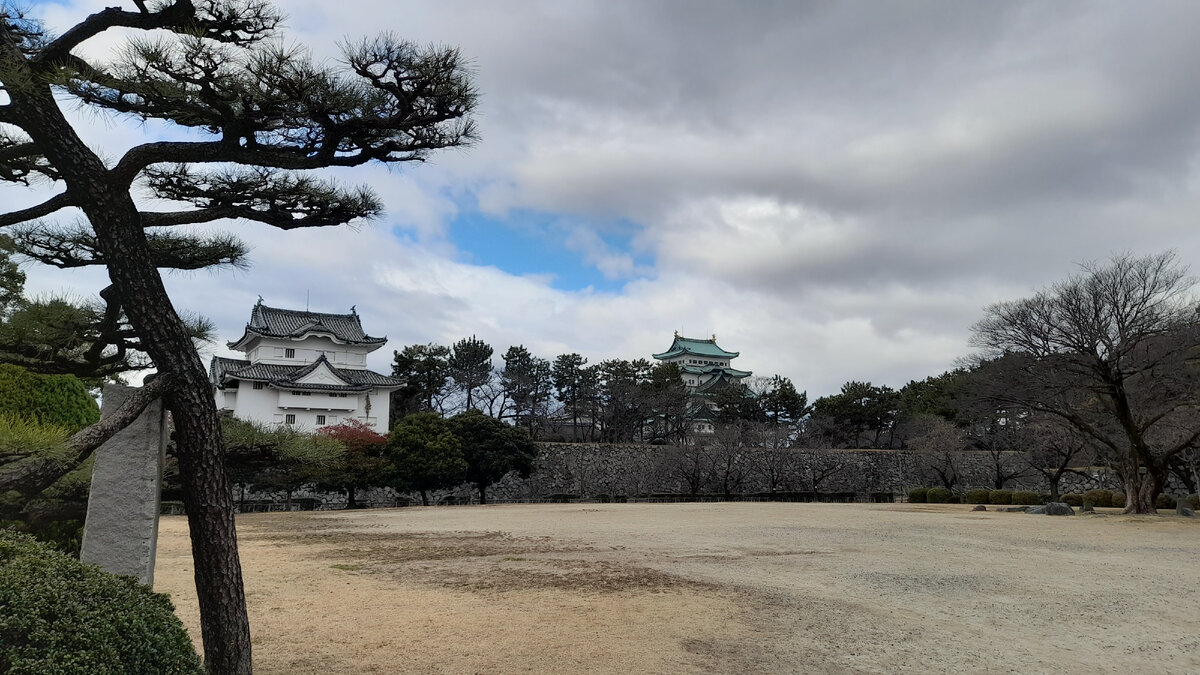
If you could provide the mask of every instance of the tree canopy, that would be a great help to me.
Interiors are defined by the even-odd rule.
[[[405,418],[393,428],[387,443],[386,454],[392,464],[393,482],[398,489],[417,491],[421,496],[423,506],[429,504],[428,491],[454,486],[462,481],[468,468],[462,449],[462,441],[452,432],[450,423],[435,413],[418,413]]]
[[[1154,500],[1167,481],[1170,461],[1200,441],[1200,392],[1195,350],[1200,341],[1200,324],[1190,292],[1193,282],[1171,252],[1143,257],[1120,255],[1105,263],[1084,264],[1080,273],[1024,299],[993,304],[973,329],[973,343],[984,350],[985,361],[980,367],[991,387],[984,395],[997,403],[1023,406],[1032,412],[1055,417],[1070,425],[1113,459],[1125,483],[1127,512],[1154,513]]]
[[[467,467],[464,478],[478,488],[481,503],[486,503],[486,489],[509,473],[514,471],[523,477],[529,477],[537,452],[537,447],[524,429],[512,427],[477,410],[469,410],[450,419],[450,427],[454,435],[461,441],[463,454]]]

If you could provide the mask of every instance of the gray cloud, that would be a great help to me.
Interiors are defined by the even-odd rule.
[[[409,2],[286,0],[291,37],[330,57],[339,38],[389,29],[419,42],[456,44],[475,61],[481,93],[482,144],[400,172],[346,172],[339,177],[376,186],[388,204],[389,218],[360,232],[273,233],[249,227],[257,264],[248,274],[182,277],[170,281],[179,303],[216,316],[223,334],[238,331],[257,292],[280,305],[301,302],[306,288],[325,310],[356,304],[394,343],[449,341],[474,332],[503,347],[520,341],[547,356],[570,349],[594,358],[643,356],[663,348],[672,330],[718,334],[725,346],[743,352],[744,368],[788,375],[812,393],[829,393],[851,377],[896,385],[950,367],[984,305],[1065,277],[1077,262],[1127,250],[1146,254],[1174,246],[1184,261],[1200,260],[1200,91],[1192,82],[1200,56],[1200,4],[1184,2],[841,2],[439,1]],[[518,276],[465,261],[445,232],[448,221],[473,198],[493,214],[529,210],[559,213],[570,225],[548,233],[613,278],[633,278],[620,293],[556,292],[543,278]],[[609,222],[636,222],[638,255],[655,260],[654,270],[637,269],[626,252],[610,248],[599,236]],[[121,126],[92,134],[98,144],[132,138]],[[72,12],[54,7],[55,21]]]

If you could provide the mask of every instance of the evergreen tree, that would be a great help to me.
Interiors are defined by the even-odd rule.
[[[492,347],[473,335],[455,343],[448,360],[449,373],[458,389],[466,395],[465,407],[468,411],[474,408],[473,393],[488,382],[492,375]]]
[[[429,506],[428,491],[451,487],[463,481],[468,468],[462,449],[462,441],[451,431],[451,424],[436,414],[427,412],[410,415],[394,426],[387,443],[386,454],[392,465],[393,484],[397,489],[419,492],[423,505]]]
[[[586,399],[584,367],[587,363],[587,359],[576,353],[560,354],[554,361],[551,372],[552,381],[559,399],[572,416],[572,440],[579,440],[578,431],[581,414]]]
[[[391,417],[393,424],[407,415],[424,411],[439,411],[439,404],[450,378],[449,360],[451,348],[430,343],[424,345],[416,344],[407,346],[401,351],[394,351],[392,376],[403,379],[405,383],[403,387],[391,394]]]
[[[477,410],[469,410],[450,419],[452,433],[462,442],[463,454],[467,464],[466,479],[477,487],[481,503],[486,503],[486,489],[511,472],[516,472],[522,477],[529,477],[537,454],[537,447],[525,430],[510,426]]]
[[[166,405],[172,413],[193,547],[206,668],[215,673],[250,673],[251,648],[229,486],[222,464],[225,451],[208,373],[193,344],[193,333],[172,305],[160,275],[160,268],[195,269],[239,261],[246,248],[230,236],[199,237],[173,226],[240,218],[283,229],[337,225],[381,213],[380,201],[368,190],[343,188],[293,171],[422,160],[438,149],[463,145],[475,138],[470,116],[476,99],[468,70],[456,50],[420,47],[388,37],[346,44],[343,67],[328,66],[272,38],[282,19],[268,1],[216,0],[162,0],[152,5],[136,0],[137,12],[107,7],[56,37],[9,5],[0,8],[0,83],[5,95],[0,111],[0,180],[50,187],[50,196],[34,206],[0,214],[0,227],[23,225],[13,236],[22,253],[57,267],[105,265],[112,284],[104,298],[106,318],[126,317],[129,330],[159,372]],[[63,110],[80,105],[97,112],[144,121],[151,130],[169,123],[187,131],[181,138],[143,143],[105,159],[82,139]],[[135,193],[190,207],[168,213],[140,208]],[[124,49],[87,50],[92,38],[119,34]],[[46,220],[61,211],[78,209],[83,218],[73,225]],[[112,61],[89,56],[114,53]]]

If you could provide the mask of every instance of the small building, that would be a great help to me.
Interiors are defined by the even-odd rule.
[[[218,409],[237,418],[273,426],[288,425],[310,430],[357,419],[383,434],[389,430],[389,394],[403,385],[403,381],[366,369],[366,356],[386,344],[386,338],[367,336],[354,308],[347,314],[334,314],[266,307],[261,299],[253,308],[242,337],[227,344],[230,349],[244,353],[245,359],[214,357],[209,369]]]
[[[750,376],[753,372],[740,370],[730,367],[731,360],[739,356],[739,352],[728,352],[717,345],[715,334],[709,340],[682,337],[676,332],[671,347],[663,353],[653,354],[653,358],[664,363],[676,363],[680,369],[684,383],[690,393],[704,394],[722,386],[741,383],[743,379]]]

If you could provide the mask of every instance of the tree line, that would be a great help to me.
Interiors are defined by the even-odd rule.
[[[699,396],[688,391],[675,364],[611,358],[592,365],[579,353],[560,354],[552,360],[533,355],[521,344],[505,351],[501,368],[492,367],[493,348],[473,335],[451,345],[415,344],[394,352],[393,374],[408,383],[391,397],[393,420],[423,411],[446,415],[474,408],[527,430],[533,439],[678,445],[728,445],[736,438],[735,447],[900,449],[921,452],[932,480],[950,490],[982,485],[999,489],[1017,479],[1040,475],[1056,498],[1062,477],[1095,465],[1112,470],[1127,487],[1127,511],[1153,513],[1155,499],[1173,478],[1193,493],[1200,487],[1200,370],[1200,321],[1186,270],[1170,252],[1142,257],[1121,254],[1106,262],[1083,265],[1079,273],[1028,298],[989,306],[973,329],[972,345],[980,349],[953,370],[894,388],[862,381],[847,381],[838,392],[811,401],[785,377],[755,378]],[[985,453],[988,474],[964,470],[963,452]]]

